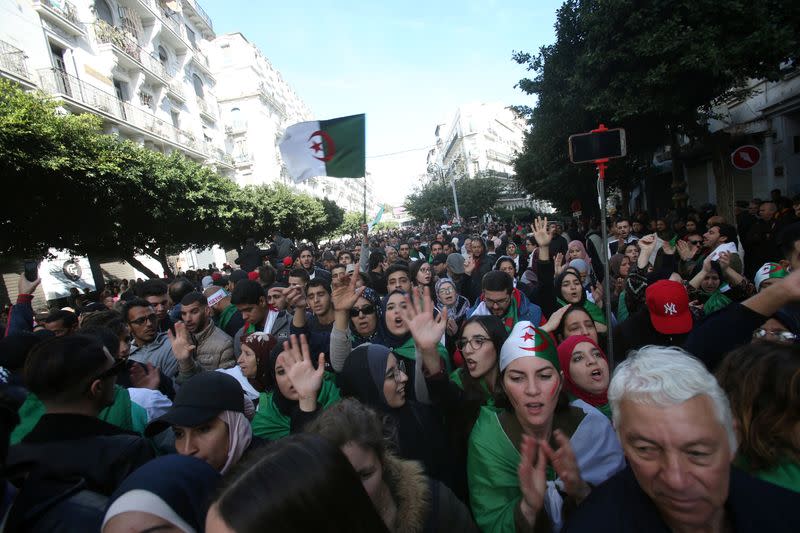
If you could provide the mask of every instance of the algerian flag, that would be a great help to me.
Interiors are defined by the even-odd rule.
[[[382,215],[384,211],[384,205],[381,205],[379,210],[376,215],[373,221],[369,224],[368,229],[368,231],[371,231],[373,227],[374,227],[380,222]]]
[[[281,153],[289,173],[296,182],[301,182],[316,176],[345,177],[363,177],[365,173],[365,115],[361,114],[328,120],[303,122],[288,127],[279,143]]]

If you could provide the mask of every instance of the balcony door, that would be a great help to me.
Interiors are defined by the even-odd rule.
[[[50,46],[50,50],[52,63],[55,69],[54,74],[57,90],[61,93],[70,96],[72,95],[69,79],[66,68],[65,51],[63,48],[51,43]]]

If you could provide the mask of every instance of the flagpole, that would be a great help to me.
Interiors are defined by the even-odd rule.
[[[367,225],[367,178],[365,174],[364,178],[363,197],[363,223]]]

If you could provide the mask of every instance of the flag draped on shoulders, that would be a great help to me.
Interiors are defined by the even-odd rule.
[[[303,122],[288,127],[279,143],[281,154],[289,172],[295,182],[301,182],[317,176],[352,178],[365,176],[365,115],[361,114],[327,120]]]

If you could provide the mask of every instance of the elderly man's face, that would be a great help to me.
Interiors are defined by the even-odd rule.
[[[663,407],[641,404],[625,399],[620,403],[620,415],[617,422],[619,435],[628,461],[641,487],[658,508],[661,515],[673,530],[699,530],[710,522],[721,517],[728,494],[730,466],[734,453],[730,448],[726,431],[716,418],[712,401],[707,395],[700,395],[680,404]]]

